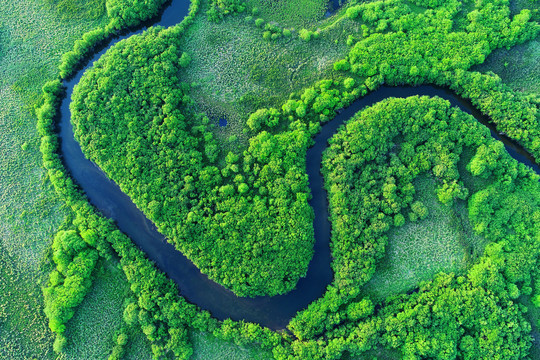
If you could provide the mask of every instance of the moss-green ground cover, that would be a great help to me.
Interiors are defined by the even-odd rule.
[[[44,178],[39,150],[39,140],[35,126],[35,119],[31,111],[32,101],[38,97],[44,80],[56,76],[60,55],[71,47],[74,40],[93,27],[103,22],[103,18],[91,20],[63,18],[50,4],[40,1],[6,1],[0,4],[0,141],[2,148],[0,159],[0,255],[2,263],[0,281],[2,285],[0,300],[3,314],[0,326],[0,358],[12,359],[47,358],[52,356],[52,339],[43,310],[40,282],[44,282],[45,276],[40,267],[40,263],[54,233],[67,214]]]
[[[469,224],[467,206],[462,200],[450,205],[444,205],[437,200],[434,178],[423,175],[415,180],[416,199],[424,204],[430,212],[426,218],[417,222],[408,222],[400,228],[391,228],[384,258],[377,265],[376,271],[372,279],[364,286],[362,294],[371,298],[376,301],[381,301],[388,296],[406,292],[417,287],[420,282],[430,280],[439,272],[453,273],[463,273],[473,258],[481,252],[484,245],[483,239],[475,234]]]

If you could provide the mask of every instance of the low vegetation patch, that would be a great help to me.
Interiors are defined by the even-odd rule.
[[[381,301],[391,295],[396,295],[417,288],[421,282],[430,280],[440,272],[461,274],[465,273],[468,266],[481,255],[485,245],[483,239],[475,234],[469,223],[468,212],[465,202],[461,200],[449,205],[442,204],[437,198],[436,191],[436,182],[434,178],[423,175],[418,177],[413,183],[416,192],[415,197],[426,206],[428,213],[425,219],[414,222],[406,222],[403,226],[392,228],[388,231],[388,242],[383,259],[377,263],[375,273],[370,281],[366,283],[361,292],[362,296],[367,296],[376,301]]]

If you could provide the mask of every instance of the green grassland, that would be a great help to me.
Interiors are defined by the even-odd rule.
[[[247,0],[248,8],[257,8],[256,16],[261,18],[270,20],[279,24],[285,27],[290,27],[297,28],[308,27],[313,25],[323,18],[327,8],[328,1],[322,0],[293,0],[289,1],[255,0]]]
[[[11,359],[52,358],[52,339],[43,310],[43,300],[39,283],[44,284],[46,274],[40,264],[51,241],[51,237],[68,213],[62,206],[49,184],[45,180],[45,174],[41,166],[41,156],[39,150],[39,140],[35,126],[36,121],[31,110],[34,101],[38,96],[45,79],[54,77],[57,73],[57,67],[62,53],[70,49],[74,41],[91,28],[103,23],[104,17],[92,19],[70,19],[59,14],[51,4],[40,1],[20,1],[6,0],[0,6],[0,105],[0,140],[2,147],[0,158],[0,271],[2,319],[0,323],[0,358]]]
[[[392,227],[388,233],[388,243],[385,256],[377,265],[375,274],[369,282],[363,288],[362,295],[367,296],[376,301],[380,301],[389,296],[405,292],[416,288],[420,282],[430,280],[439,272],[462,274],[467,267],[482,251],[485,244],[483,239],[474,233],[469,223],[467,207],[464,201],[459,201],[451,205],[444,205],[438,201],[435,191],[435,180],[425,175],[415,179],[416,199],[422,202],[429,210],[429,215],[424,219],[417,222],[407,222],[403,227]]]
[[[199,108],[215,118],[225,116],[228,120],[228,127],[217,129],[218,138],[224,141],[231,135],[236,135],[242,139],[242,130],[249,114],[261,107],[280,107],[290,94],[311,85],[318,80],[332,77],[332,66],[335,61],[344,57],[348,50],[345,33],[349,33],[357,30],[358,25],[351,22],[334,26],[322,32],[320,37],[307,42],[298,37],[298,30],[304,27],[314,29],[331,26],[333,18],[324,19],[325,2],[309,0],[284,2],[262,2],[256,7],[256,1],[248,2],[248,9],[243,13],[226,16],[220,23],[212,22],[205,16],[198,16],[182,38],[180,47],[191,55],[192,62],[183,73],[182,80],[195,85],[191,93]],[[283,28],[291,26],[292,34],[273,40],[264,40],[263,35],[264,29],[257,27],[253,22],[257,17]],[[259,9],[258,15],[251,16],[251,9],[255,7]],[[291,11],[283,7],[294,7],[296,11]],[[203,0],[203,13],[207,4]],[[246,20],[247,15],[254,18]]]
[[[190,360],[264,360],[273,359],[272,354],[264,351],[255,345],[242,347],[226,341],[220,340],[211,335],[206,333],[194,332],[192,335],[192,340],[194,347],[194,352]]]
[[[502,80],[514,90],[536,95],[540,95],[540,37],[521,45],[514,46],[510,49],[502,48],[496,50],[486,58],[484,63],[475,67],[475,71],[486,72],[491,71],[500,76]],[[540,20],[540,2],[536,0],[517,0],[511,2],[511,8],[513,14],[517,13],[524,8],[531,9],[536,20]]]

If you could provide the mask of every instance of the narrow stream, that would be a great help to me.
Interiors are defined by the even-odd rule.
[[[67,96],[62,100],[59,123],[59,134],[64,164],[77,184],[84,190],[91,204],[117,223],[119,229],[129,236],[140,249],[144,251],[151,260],[177,284],[181,295],[191,302],[208,311],[218,319],[246,320],[273,329],[283,329],[294,315],[323,294],[333,278],[329,245],[331,227],[328,218],[328,207],[327,196],[320,171],[322,152],[326,148],[328,139],[333,136],[340,125],[361,109],[390,97],[406,97],[416,95],[438,96],[449,101],[454,105],[475,116],[481,123],[489,125],[489,119],[480,113],[467,101],[459,98],[446,90],[430,86],[412,87],[384,87],[356,101],[324,126],[315,139],[315,145],[307,151],[306,169],[309,177],[309,186],[313,196],[310,204],[316,213],[313,224],[315,235],[314,256],[309,265],[307,276],[299,280],[296,289],[287,294],[278,296],[249,298],[239,297],[227,289],[211,280],[199,271],[193,263],[166,241],[153,224],[97,165],[86,159],[73,135],[69,106],[74,85],[78,83],[84,72],[108,49],[122,39],[142,32],[145,28],[119,37],[109,43],[106,48],[92,56],[87,65],[70,80],[64,83],[67,88]],[[154,25],[171,26],[179,22],[187,14],[189,2],[185,0],[173,0]],[[507,150],[516,159],[534,168],[537,173],[540,169],[531,157],[513,141],[496,133],[491,125],[492,136],[504,142]]]

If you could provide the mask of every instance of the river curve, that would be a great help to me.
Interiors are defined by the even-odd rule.
[[[229,290],[213,281],[199,271],[195,265],[164,238],[131,200],[98,166],[86,158],[73,135],[69,105],[74,85],[78,83],[84,72],[112,46],[120,40],[145,31],[146,27],[121,36],[108,43],[106,47],[92,56],[84,68],[64,84],[67,88],[67,96],[62,100],[58,125],[63,163],[75,181],[83,190],[91,203],[106,216],[114,220],[118,226],[156,265],[163,272],[177,284],[181,295],[219,319],[245,320],[273,329],[284,329],[296,312],[324,294],[333,277],[330,265],[331,259],[329,245],[331,227],[328,218],[328,207],[327,196],[320,171],[322,154],[327,145],[328,139],[334,135],[341,124],[363,108],[390,97],[407,97],[417,95],[439,96],[465,111],[490,128],[493,137],[504,142],[506,148],[511,156],[540,172],[539,167],[527,153],[513,141],[497,133],[488,120],[467,101],[456,96],[447,90],[431,86],[409,87],[383,87],[356,101],[323,126],[320,133],[315,137],[315,145],[307,150],[306,167],[312,199],[308,202],[314,210],[315,216],[313,224],[315,236],[314,255],[309,265],[307,276],[300,279],[295,289],[287,294],[271,297],[259,297],[251,298],[239,297]],[[173,0],[154,25],[169,26],[177,24],[188,12],[189,2],[185,0]]]

